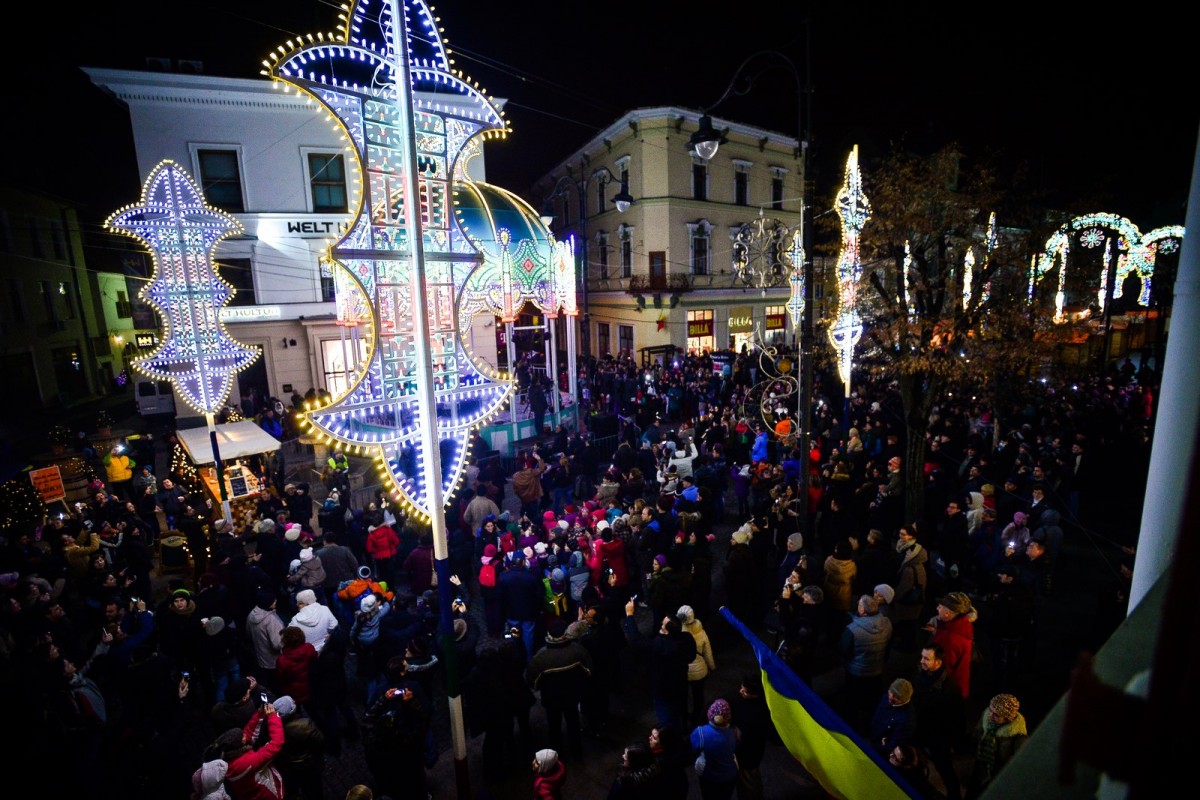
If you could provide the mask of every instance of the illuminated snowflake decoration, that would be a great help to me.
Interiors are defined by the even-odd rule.
[[[1098,228],[1090,228],[1081,233],[1079,239],[1081,245],[1086,248],[1092,249],[1102,245],[1106,238],[1103,232]]]
[[[258,350],[239,343],[230,336],[219,319],[219,311],[235,293],[233,287],[219,277],[211,252],[219,241],[242,230],[240,223],[229,214],[208,206],[193,179],[174,162],[166,159],[154,168],[145,181],[141,203],[115,212],[105,223],[105,228],[139,239],[153,254],[154,270],[152,280],[139,295],[160,313],[164,331],[162,344],[150,354],[133,362],[135,369],[152,377],[172,382],[178,395],[200,413],[212,413],[222,408],[231,391],[233,374],[249,366],[258,356]]]

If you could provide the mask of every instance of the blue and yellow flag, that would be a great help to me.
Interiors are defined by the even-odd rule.
[[[762,673],[765,697],[774,725],[788,750],[825,790],[835,797],[847,800],[920,800],[921,796],[808,686],[769,648],[726,608],[721,608],[721,613],[751,644]]]

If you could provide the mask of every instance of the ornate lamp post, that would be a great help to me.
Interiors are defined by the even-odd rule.
[[[602,187],[614,182],[620,186],[619,191],[611,198],[618,212],[623,213],[635,202],[629,192],[627,176],[618,178],[607,166],[602,166],[580,180],[568,175],[561,176],[547,194],[543,212],[547,216],[552,216],[552,200],[569,196],[572,187],[577,193],[581,245],[578,251],[582,268],[577,270],[577,293],[581,300],[580,305],[582,312],[579,317],[581,332],[581,350],[586,355],[591,355],[590,338],[590,320],[588,296],[589,245],[588,234],[587,189],[594,179]],[[570,223],[564,223],[565,228]]]
[[[759,51],[746,58],[737,69],[731,82],[717,101],[703,110],[699,129],[691,136],[690,145],[698,157],[710,160],[725,140],[723,134],[713,128],[709,113],[733,94],[743,95],[751,90],[757,77],[772,68],[783,67],[795,79],[798,130],[803,186],[799,235],[784,245],[784,234],[777,234],[776,221],[767,221],[762,217],[746,226],[745,267],[738,267],[739,276],[743,281],[764,289],[788,280],[792,287],[792,297],[787,305],[795,320],[795,311],[800,310],[800,375],[798,381],[797,445],[804,465],[804,484],[800,492],[801,518],[807,522],[808,503],[807,480],[808,453],[811,437],[811,408],[814,336],[813,326],[812,199],[809,187],[811,128],[811,49],[807,40],[811,30],[806,22],[805,70],[806,84],[792,60],[781,52],[772,50]],[[790,261],[792,269],[784,267]]]

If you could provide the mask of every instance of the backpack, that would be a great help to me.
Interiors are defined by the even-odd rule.
[[[482,566],[479,573],[479,582],[482,587],[495,587],[496,583],[496,574],[494,561]]]

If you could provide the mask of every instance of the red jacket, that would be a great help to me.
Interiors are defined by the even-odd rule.
[[[608,542],[600,541],[599,549],[607,566],[611,567],[616,578],[616,587],[622,587],[628,584],[629,578],[625,557],[625,546],[623,540],[615,539]],[[602,587],[607,585],[601,582]]]
[[[956,617],[949,622],[938,621],[932,642],[941,645],[944,651],[944,665],[949,680],[953,682],[963,698],[968,698],[970,687],[970,667],[973,645],[973,623],[966,613]]]
[[[296,647],[283,649],[277,658],[275,672],[275,685],[280,695],[288,695],[298,704],[307,702],[312,698],[309,678],[312,665],[319,657],[313,645],[307,641]]]
[[[553,769],[548,774],[537,774],[534,783],[534,800],[560,800],[564,797],[563,788],[566,779],[564,766],[561,761],[556,763]]]
[[[400,540],[396,532],[389,525],[382,525],[369,532],[365,546],[366,552],[377,560],[387,560],[393,558],[398,551]]]
[[[243,730],[243,741],[252,739],[259,723],[264,717],[270,741],[259,750],[252,750],[236,758],[229,764],[226,778],[234,800],[283,800],[284,790],[282,776],[270,762],[281,749],[284,741],[283,724],[278,714],[265,715],[260,707],[253,715]]]

